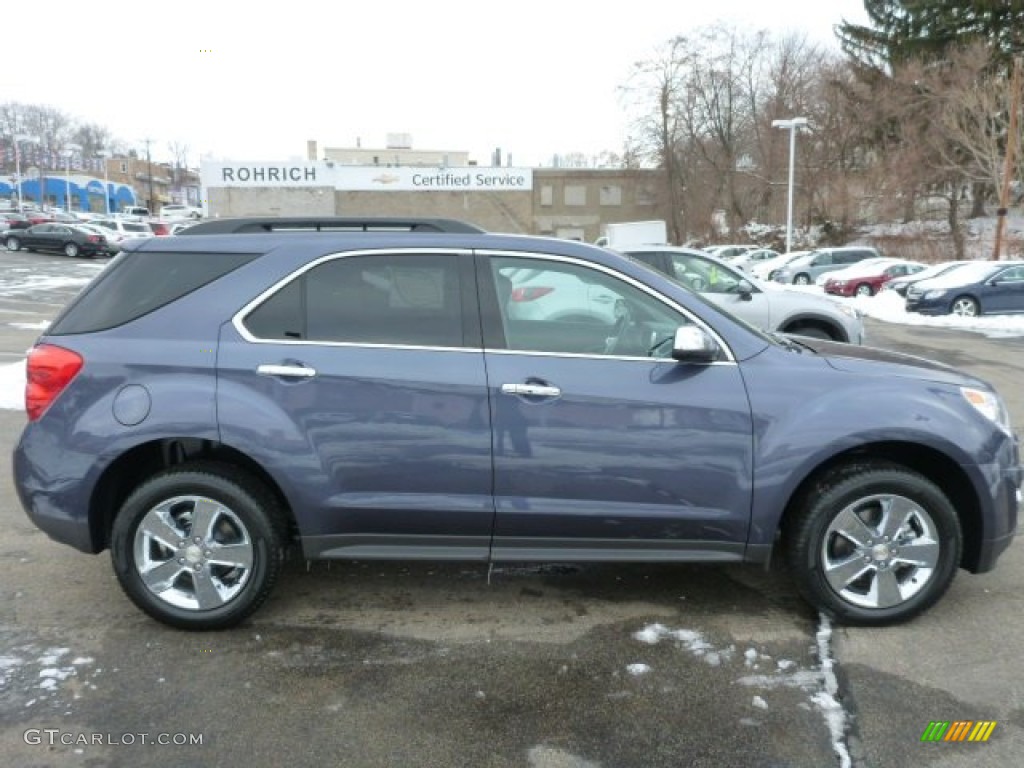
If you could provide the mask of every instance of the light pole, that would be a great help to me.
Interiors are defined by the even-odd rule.
[[[104,192],[105,214],[109,219],[110,213],[110,195],[108,175],[108,161],[112,156],[111,150],[100,150],[96,155],[102,159],[103,164],[104,178]]]
[[[786,129],[790,130],[789,155],[788,191],[787,219],[786,240],[786,253],[791,252],[793,220],[795,151],[795,138],[797,129],[808,125],[808,120],[804,117],[795,117],[787,120],[773,120],[772,124],[774,128]]]
[[[65,147],[61,154],[64,156],[66,163],[66,183],[65,206],[65,212],[71,215],[71,196],[70,192],[71,188],[70,177],[71,159],[74,152],[83,150],[81,146],[74,143],[68,143]]]
[[[40,144],[39,140],[35,137],[25,134],[16,134],[14,137],[14,143],[16,166],[18,209],[19,213],[23,211],[23,200],[22,181],[20,167],[20,143],[25,142]]]

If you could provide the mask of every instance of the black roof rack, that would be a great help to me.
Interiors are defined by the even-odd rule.
[[[477,234],[486,232],[477,226],[460,220],[437,218],[343,217],[247,217],[241,218],[208,219],[180,231],[177,236],[191,235],[290,232],[426,232]]]

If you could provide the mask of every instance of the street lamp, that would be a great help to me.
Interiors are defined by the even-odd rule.
[[[110,214],[110,195],[108,175],[108,161],[112,156],[112,152],[108,150],[100,150],[96,155],[102,159],[103,164],[104,178],[104,191],[105,213],[109,219]]]
[[[23,200],[22,181],[20,167],[20,143],[25,142],[39,144],[40,142],[38,138],[25,134],[16,134],[14,137],[14,143],[16,166],[17,189],[18,199],[18,208],[19,212],[23,212]]]
[[[772,124],[774,128],[786,129],[790,130],[788,189],[786,244],[786,253],[791,252],[793,220],[794,178],[795,156],[795,138],[797,129],[808,125],[808,120],[804,117],[796,117],[786,120],[773,120]]]
[[[61,153],[66,161],[66,183],[65,206],[66,213],[71,214],[71,199],[70,188],[71,190],[70,175],[71,159],[74,153],[83,149],[80,145],[73,143],[67,143]]]

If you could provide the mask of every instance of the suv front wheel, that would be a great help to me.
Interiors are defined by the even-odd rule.
[[[812,488],[787,530],[788,561],[799,589],[814,606],[845,624],[879,626],[905,621],[934,604],[948,589],[959,563],[962,546],[962,533],[956,512],[944,493],[926,477],[897,465],[876,463],[845,467],[828,474]]]
[[[274,585],[284,558],[279,508],[273,496],[259,482],[227,465],[194,463],[162,472],[138,487],[123,504],[113,524],[111,540],[112,562],[121,586],[132,601],[153,618],[176,627],[195,630],[225,629],[241,622],[265,601]]]

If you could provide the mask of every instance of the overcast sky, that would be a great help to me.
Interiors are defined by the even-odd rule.
[[[845,19],[863,23],[866,18],[861,0],[723,0],[674,2],[638,0],[602,4],[572,0],[519,0],[515,3],[393,0],[362,4],[298,0],[271,4],[217,0],[139,3],[99,6],[79,0],[49,0],[32,10],[33,24],[5,35],[0,99],[53,106],[82,121],[100,123],[129,144],[151,138],[154,159],[168,159],[169,142],[186,143],[193,163],[204,153],[231,160],[282,160],[303,157],[308,138],[327,146],[383,147],[388,133],[410,133],[415,149],[469,151],[472,159],[487,165],[496,146],[517,165],[546,164],[555,153],[621,151],[627,128],[618,94],[634,63],[654,56],[663,42],[718,20],[781,34],[801,32],[812,41],[835,46],[832,26]]]

